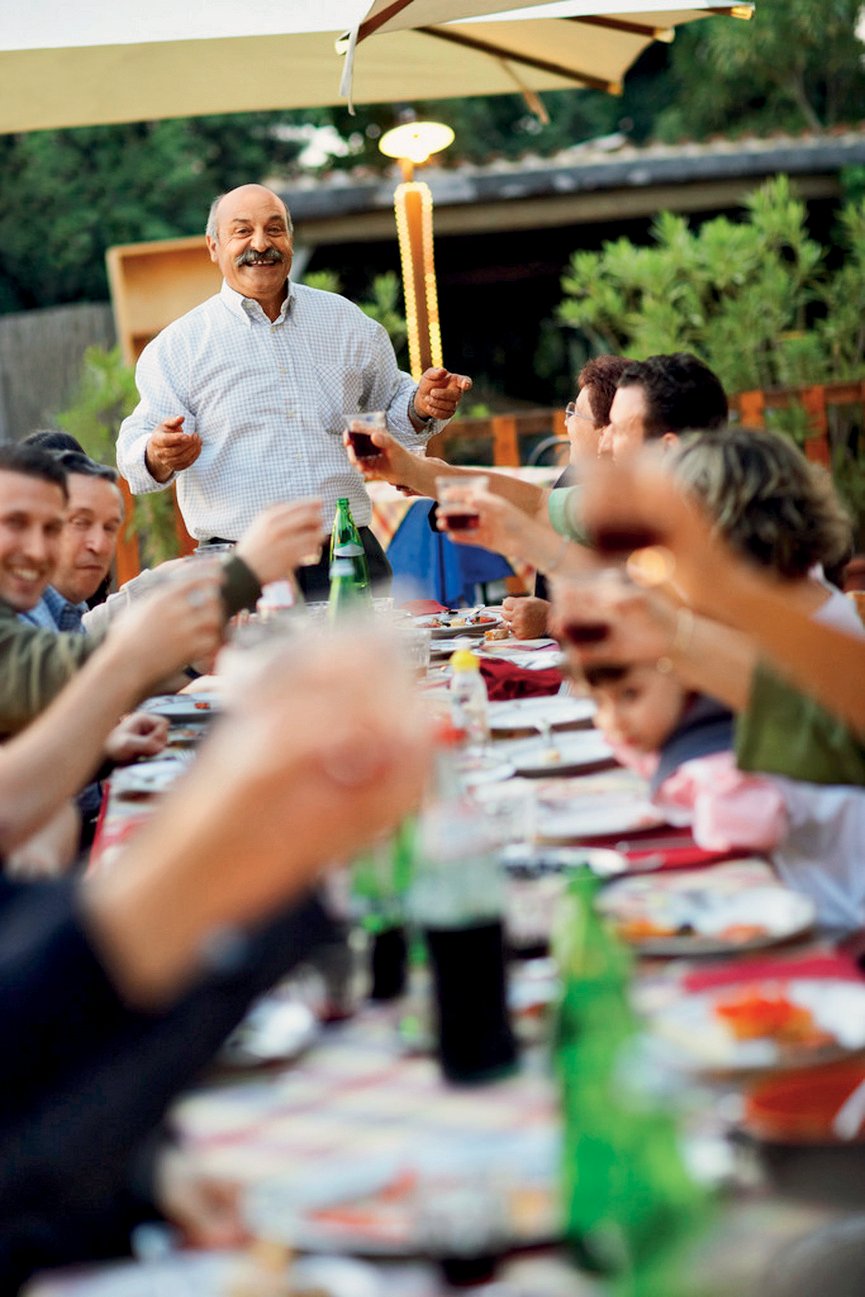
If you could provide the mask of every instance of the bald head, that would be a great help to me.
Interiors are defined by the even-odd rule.
[[[290,219],[285,203],[271,190],[259,184],[249,184],[237,188],[221,196],[212,205],[206,238],[211,260],[219,266],[227,284],[244,298],[257,301],[270,319],[275,320],[280,313],[292,261],[293,247]]]
[[[284,214],[289,234],[293,233],[293,227],[290,214],[286,206],[278,196],[266,187],[258,184],[247,184],[221,194],[214,198],[209,210],[205,233],[207,237],[216,240],[218,227],[219,210],[223,200],[233,200],[238,197],[242,203],[244,196],[254,200],[256,196],[268,196],[280,205]]]

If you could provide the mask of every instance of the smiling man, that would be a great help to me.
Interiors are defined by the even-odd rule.
[[[88,611],[87,602],[96,592],[110,571],[123,518],[123,503],[113,470],[97,463],[81,453],[66,452],[57,456],[61,468],[65,471],[68,502],[53,578],[38,604],[20,616],[32,624],[51,630],[81,631],[83,615]]]
[[[253,183],[225,193],[212,204],[206,235],[208,253],[225,278],[220,292],[164,329],[143,351],[135,374],[141,401],[121,427],[117,449],[119,469],[135,494],[158,490],[176,479],[179,504],[188,530],[199,540],[237,540],[260,510],[273,503],[320,496],[328,529],[339,497],[347,497],[360,530],[374,580],[389,575],[388,563],[368,527],[372,508],[361,476],[349,463],[342,444],[343,416],[359,410],[385,410],[389,430],[404,445],[417,450],[452,416],[471,380],[443,369],[428,369],[417,382],[400,372],[386,331],[343,297],[290,282],[294,238],[289,213],[276,193]],[[305,592],[321,594],[327,587],[327,561],[302,570],[298,573]]]
[[[67,507],[66,473],[53,456],[32,446],[0,446],[0,738],[21,728],[52,699],[94,649],[96,643],[83,635],[58,635],[55,630],[42,630],[23,624],[18,615],[34,609],[54,575],[61,548]]]

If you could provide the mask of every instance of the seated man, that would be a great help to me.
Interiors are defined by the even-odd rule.
[[[21,622],[19,614],[35,608],[55,573],[61,550],[67,504],[66,472],[55,458],[34,446],[0,446],[0,687],[0,738],[24,728],[56,695],[100,643],[100,636],[48,630]],[[265,583],[286,577],[305,555],[322,543],[321,504],[314,500],[274,506],[257,517],[223,568],[223,595],[227,615],[254,605]]]
[[[54,452],[58,463],[65,470],[68,504],[52,581],[36,605],[20,614],[20,619],[31,625],[59,631],[82,631],[82,619],[88,610],[88,604],[110,572],[123,519],[124,509],[115,471],[92,460],[81,452]]]

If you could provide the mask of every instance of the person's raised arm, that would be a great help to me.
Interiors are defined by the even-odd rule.
[[[677,590],[692,608],[746,632],[762,652],[794,683],[860,732],[865,734],[865,693],[858,687],[865,671],[865,641],[818,622],[791,605],[777,584],[731,551],[696,503],[691,500],[656,461],[629,464],[598,475],[586,484],[582,513],[590,531],[606,525],[644,528],[672,553],[676,564],[672,579]]]
[[[214,730],[193,768],[131,843],[116,868],[94,877],[84,890],[85,920],[114,982],[131,1004],[147,1007],[165,1003],[194,976],[204,960],[209,940],[236,926],[254,923],[310,885],[326,864],[344,859],[397,823],[419,802],[427,769],[429,730],[408,676],[386,641],[356,631],[315,643],[315,653],[290,644],[280,660],[269,657],[267,669]]]
[[[217,573],[192,566],[188,572],[180,575],[117,619],[106,639],[59,694],[52,704],[23,732],[0,749],[0,852],[5,852],[34,831],[87,781],[101,761],[105,740],[122,714],[130,708],[159,680],[193,658],[214,651],[225,621]]]

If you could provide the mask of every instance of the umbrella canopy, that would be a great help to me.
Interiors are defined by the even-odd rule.
[[[352,99],[360,104],[584,87],[616,90],[627,69],[652,40],[664,37],[682,23],[714,13],[749,16],[752,5],[696,0],[687,8],[662,0],[524,0],[518,9],[502,10],[503,0],[331,0],[208,0],[208,4],[186,5],[173,0],[91,0],[29,0],[26,5],[5,6],[0,23],[0,133],[205,114],[330,105],[341,102],[339,49],[353,55]]]

